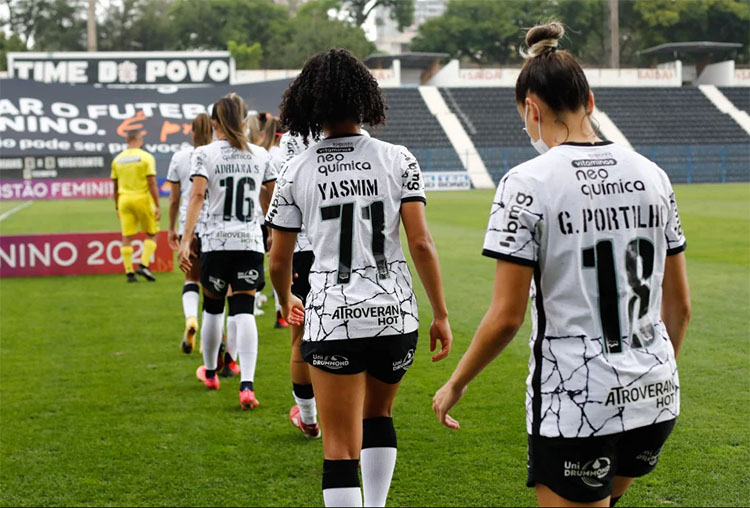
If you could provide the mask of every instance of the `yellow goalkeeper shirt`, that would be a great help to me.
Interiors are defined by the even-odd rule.
[[[112,167],[111,178],[117,180],[118,190],[119,194],[141,194],[149,192],[147,177],[156,175],[155,160],[153,156],[144,150],[137,148],[129,148],[117,155],[112,163]]]

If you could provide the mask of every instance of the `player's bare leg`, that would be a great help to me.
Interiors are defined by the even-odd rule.
[[[122,244],[120,249],[124,267],[126,274],[127,282],[138,282],[134,272],[132,259],[133,253],[132,241],[134,240],[134,235],[130,236],[122,236]]]
[[[632,485],[635,479],[631,477],[619,476],[615,476],[613,490],[612,494],[610,498],[610,502],[609,506],[614,507],[622,496],[623,496]]]
[[[393,405],[400,383],[392,384],[385,383],[367,374],[366,383],[366,391],[363,412],[363,440],[361,454],[361,466],[364,500],[364,506],[385,506],[386,501],[392,478],[397,456],[397,439],[392,417]]]
[[[317,368],[309,368],[316,396],[323,436],[324,463],[323,468],[323,498],[326,506],[362,506],[362,498],[359,480],[358,465],[362,441],[362,417],[366,386],[366,373],[350,375],[338,375],[329,373]]]
[[[293,384],[293,394],[296,404],[291,409],[289,415],[291,423],[301,430],[305,437],[313,439],[319,438],[321,434],[317,419],[317,411],[308,364],[303,360],[300,349],[304,331],[303,326],[290,325],[292,348],[291,346],[290,373]]]

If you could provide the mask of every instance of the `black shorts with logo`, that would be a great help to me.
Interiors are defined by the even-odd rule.
[[[224,296],[230,284],[233,291],[245,291],[257,289],[264,283],[264,254],[253,251],[212,251],[202,253],[200,259],[200,273],[201,285],[207,290],[220,296]]]
[[[310,290],[309,276],[314,260],[314,253],[311,251],[294,252],[292,264],[293,270],[293,275],[291,292],[305,303],[308,294]]]
[[[537,483],[543,484],[560,496],[573,502],[593,502],[603,499],[612,494],[615,476],[638,477],[648,474],[656,467],[661,451],[677,420],[671,420],[615,434],[581,438],[552,438],[530,435],[528,442],[528,475],[527,486],[532,487]]]
[[[414,331],[408,334],[357,339],[318,341],[303,341],[300,348],[303,359],[312,366],[333,374],[349,375],[366,372],[382,382],[389,384],[396,384],[401,380],[413,362],[418,340],[418,332]]]

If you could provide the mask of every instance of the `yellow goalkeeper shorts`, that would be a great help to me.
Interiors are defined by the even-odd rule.
[[[120,195],[118,199],[118,208],[122,231],[123,236],[131,236],[137,234],[140,226],[140,231],[151,235],[155,234],[160,230],[155,215],[153,203],[150,195],[146,194],[137,194],[129,195]]]

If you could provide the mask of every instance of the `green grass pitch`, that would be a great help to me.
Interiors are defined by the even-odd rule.
[[[321,442],[306,441],[288,422],[287,411],[293,402],[288,372],[289,332],[273,329],[272,302],[259,319],[260,348],[256,387],[261,406],[253,412],[239,411],[236,379],[223,381],[221,391],[208,393],[193,376],[201,357],[179,352],[183,321],[180,298],[182,273],[159,274],[157,283],[126,285],[123,275],[3,279],[0,288],[0,505],[233,505],[237,506],[320,505]],[[400,452],[388,503],[393,506],[521,506],[536,503],[533,490],[525,488],[526,443],[523,398],[528,356],[528,321],[506,352],[471,385],[463,401],[452,413],[463,424],[459,433],[440,427],[431,411],[431,398],[465,351],[490,299],[495,262],[479,255],[493,192],[430,193],[427,213],[440,255],[455,341],[453,353],[444,363],[432,364],[425,339],[420,345],[414,366],[405,378],[394,410]],[[750,406],[750,185],[677,186],[678,201],[689,246],[687,253],[693,301],[693,319],[679,363],[682,393],[682,414],[655,473],[637,482],[622,502],[633,506],[737,506],[750,504],[749,434]],[[38,202],[0,222],[0,234],[102,230],[118,230],[111,200]],[[430,319],[428,301],[419,287],[423,336]],[[18,203],[0,203],[1,214]]]

